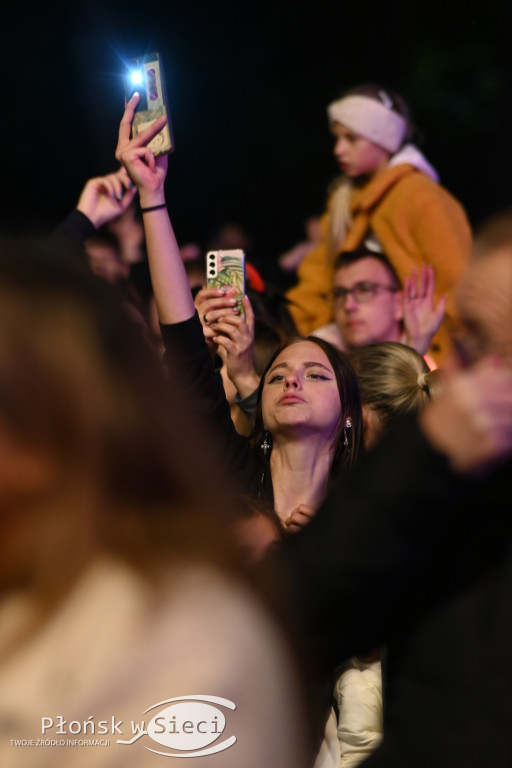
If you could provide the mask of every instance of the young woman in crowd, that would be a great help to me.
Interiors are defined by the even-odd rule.
[[[357,379],[348,358],[330,345],[317,339],[293,339],[275,353],[262,377],[259,396],[261,415],[255,443],[238,434],[233,426],[220,378],[215,375],[186,277],[165,203],[164,183],[167,169],[167,156],[155,158],[146,144],[162,125],[158,122],[144,133],[130,140],[131,122],[138,97],[136,94],[127,105],[120,129],[117,156],[138,188],[145,229],[146,243],[155,296],[168,358],[175,357],[180,360],[182,376],[205,425],[209,427],[216,452],[228,469],[235,487],[250,495],[271,501],[282,520],[286,522],[293,511],[302,504],[316,509],[325,496],[333,474],[351,467],[357,460],[362,442],[362,422]],[[217,297],[234,312],[236,300],[218,291]]]
[[[445,318],[428,351],[439,366],[450,352],[450,334],[457,319],[451,290],[465,267],[471,251],[472,234],[465,212],[457,200],[438,183],[437,173],[413,142],[414,132],[407,105],[400,96],[377,85],[370,84],[352,88],[328,106],[329,124],[335,140],[334,154],[342,174],[330,192],[328,208],[323,218],[323,236],[318,246],[305,257],[298,269],[297,284],[286,293],[292,303],[292,313],[300,331],[307,334],[332,320],[332,309],[329,302],[334,260],[341,250],[351,251],[363,246],[386,255],[403,284],[414,268],[424,264],[433,265],[438,295],[449,294]]]
[[[164,184],[167,170],[167,156],[154,157],[146,145],[165,122],[160,120],[142,134],[130,139],[132,118],[138,98],[137,93],[127,104],[121,124],[116,155],[138,188],[144,222],[147,250],[155,297],[168,359],[178,366],[185,387],[194,400],[204,427],[209,429],[211,444],[234,488],[252,497],[270,502],[285,526],[290,524],[293,514],[305,510],[308,516],[314,513],[326,495],[333,477],[348,471],[356,463],[362,447],[362,417],[357,377],[346,355],[328,343],[316,338],[295,338],[285,343],[275,352],[261,378],[259,390],[254,441],[239,434],[234,427],[220,377],[215,374],[210,353],[188,284],[165,202]],[[227,307],[234,317],[236,299],[219,290],[209,298],[223,304],[218,330],[225,320]],[[313,718],[318,739],[320,760],[325,742],[323,738],[327,710],[323,716],[324,701]],[[214,324],[214,316],[210,314],[202,320],[209,325]]]

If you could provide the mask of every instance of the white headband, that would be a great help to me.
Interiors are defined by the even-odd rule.
[[[407,126],[406,119],[382,103],[372,98],[358,95],[344,97],[331,103],[327,110],[330,122],[337,122],[342,124],[350,130],[363,137],[393,154],[398,150],[403,141]]]

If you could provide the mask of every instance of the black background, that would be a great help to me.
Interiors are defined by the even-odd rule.
[[[18,5],[10,10],[11,22],[3,25],[4,76],[2,133],[4,194],[2,232],[49,229],[73,207],[86,178],[115,170],[114,148],[124,100],[121,78],[125,58],[157,49],[163,56],[176,145],[171,160],[166,192],[179,241],[196,241],[204,248],[215,225],[234,219],[247,229],[263,262],[272,264],[278,254],[302,238],[305,217],[323,211],[327,187],[336,174],[326,116],[326,105],[348,87],[373,80],[400,92],[409,101],[414,119],[424,136],[423,151],[441,174],[441,182],[461,200],[474,227],[495,210],[512,205],[510,119],[512,52],[510,3],[493,1],[485,3],[371,4],[361,2],[253,3],[190,1],[185,3],[132,1],[121,3]]]

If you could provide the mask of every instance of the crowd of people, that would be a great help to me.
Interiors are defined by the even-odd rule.
[[[340,175],[330,190],[326,213],[308,220],[308,240],[281,257],[282,268],[294,273],[294,285],[281,291],[249,262],[241,307],[234,288],[208,288],[201,249],[176,240],[165,196],[169,156],[153,154],[148,145],[165,124],[164,116],[133,137],[130,128],[139,97],[133,94],[120,121],[115,172],[87,180],[75,208],[46,241],[8,240],[0,249],[0,761],[9,766],[152,766],[160,755],[188,758],[194,764],[327,768],[359,766],[510,766],[512,751],[508,734],[510,676],[505,656],[512,639],[512,522],[506,513],[512,456],[512,211],[499,212],[474,233],[461,204],[440,184],[437,172],[418,148],[405,100],[376,84],[349,89],[326,109]],[[117,739],[115,722],[130,723],[154,706],[181,699],[219,698],[234,704],[225,733],[237,737],[228,747],[157,749],[148,730]],[[95,733],[91,720],[113,723],[109,744],[73,744],[75,734]],[[243,231],[218,232],[212,247],[243,247]]]

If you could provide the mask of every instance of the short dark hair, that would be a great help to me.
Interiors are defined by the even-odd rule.
[[[397,274],[393,266],[384,253],[371,251],[365,248],[361,248],[350,251],[343,251],[339,253],[335,260],[334,267],[334,272],[341,268],[348,266],[366,258],[371,258],[375,259],[385,266],[389,272],[391,277],[397,288],[401,288],[401,283]]]

